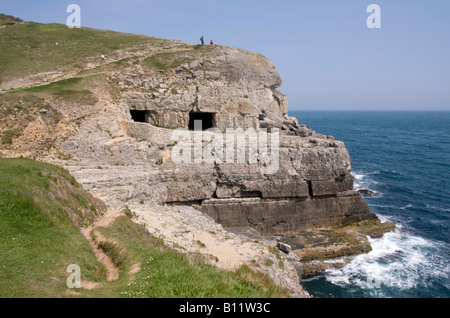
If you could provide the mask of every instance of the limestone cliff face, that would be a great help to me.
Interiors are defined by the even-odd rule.
[[[107,204],[109,208],[119,209],[124,205],[137,202],[176,205],[193,205],[226,227],[250,226],[265,234],[284,234],[314,228],[337,226],[375,217],[359,194],[354,191],[349,154],[343,143],[331,137],[318,134],[287,115],[287,98],[276,89],[281,85],[281,79],[272,63],[263,56],[239,49],[219,46],[194,47],[180,44],[166,52],[161,50],[119,60],[114,67],[105,65],[91,71],[85,79],[94,98],[86,102],[85,98],[66,100],[49,95],[41,96],[42,104],[36,104],[36,117],[23,131],[0,150],[2,156],[29,156],[59,164],[70,170],[80,183]],[[222,162],[181,163],[173,161],[173,149],[177,147],[172,128],[189,128],[194,114],[209,114],[211,126],[223,132],[228,128],[280,129],[279,144],[276,149],[279,154],[278,170],[270,174],[261,173],[261,162],[226,163]]]
[[[163,195],[157,195],[166,203],[180,205],[189,204],[205,212],[226,227],[250,226],[265,234],[280,234],[293,233],[307,229],[342,225],[376,217],[370,211],[365,201],[353,189],[353,178],[351,174],[350,158],[344,144],[329,137],[316,134],[311,131],[310,137],[288,136],[284,135],[280,136],[279,156],[279,168],[275,174],[262,174],[260,163],[231,164],[223,163],[177,164],[167,160],[153,177],[147,180],[148,193],[151,197],[163,188]],[[128,122],[128,133],[142,139],[150,139],[159,140],[160,144],[167,144],[171,141],[164,136],[164,129]]]
[[[337,226],[376,217],[370,212],[365,201],[353,189],[353,180],[349,156],[344,144],[330,137],[317,134],[306,126],[298,124],[297,120],[287,116],[287,98],[276,89],[283,83],[272,63],[261,55],[234,48],[221,47],[209,48],[180,52],[173,56],[164,56],[165,60],[152,60],[165,62],[169,69],[131,69],[127,72],[117,72],[110,78],[122,88],[122,107],[126,109],[146,111],[148,123],[171,128],[189,128],[190,113],[209,113],[214,115],[214,127],[224,131],[228,128],[281,128],[279,151],[279,168],[275,174],[261,174],[259,163],[237,163],[187,164],[174,163],[169,159],[164,161],[157,174],[147,181],[148,194],[151,198],[155,192],[162,202],[173,204],[192,204],[227,227],[250,226],[266,234],[288,233],[311,228]],[[174,147],[163,147],[173,143],[168,132],[152,126],[127,121],[127,134],[143,140],[149,140],[170,151]],[[171,68],[178,61],[179,66]]]
[[[179,51],[171,54],[163,54],[157,55],[147,60],[146,64],[157,68],[143,68],[139,67],[132,69],[127,73],[120,71],[112,75],[112,80],[124,90],[123,101],[129,109],[134,110],[146,111],[149,123],[170,128],[189,128],[189,113],[208,113],[213,114],[214,126],[222,130],[229,128],[259,128],[259,116],[263,114],[269,120],[276,121],[277,126],[283,127],[283,119],[289,121],[287,114],[287,100],[284,94],[277,90],[282,82],[280,77],[272,63],[261,55],[234,48],[218,46],[219,47],[202,47],[192,50]]]

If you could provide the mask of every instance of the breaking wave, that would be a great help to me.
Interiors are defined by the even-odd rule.
[[[409,294],[417,294],[417,290],[423,287],[429,288],[438,282],[445,288],[450,289],[449,277],[450,269],[449,265],[444,258],[439,256],[437,250],[443,248],[442,243],[431,241],[399,231],[388,233],[378,239],[369,239],[373,250],[367,254],[359,255],[348,265],[340,269],[330,269],[325,272],[326,280],[343,288],[358,287],[374,297],[402,297]]]

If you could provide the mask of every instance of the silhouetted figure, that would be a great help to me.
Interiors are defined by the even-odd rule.
[[[204,45],[204,38],[202,35],[200,39],[201,40],[201,44]]]

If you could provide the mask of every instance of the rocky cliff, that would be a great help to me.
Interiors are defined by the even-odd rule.
[[[189,113],[205,113],[214,114],[214,126],[222,130],[229,128],[255,128],[260,127],[258,117],[265,113],[269,121],[273,118],[279,126],[283,125],[282,119],[287,116],[287,98],[276,89],[281,85],[281,80],[272,63],[261,55],[251,53],[240,49],[221,46],[197,46],[192,49],[186,49],[178,51],[153,55],[145,60],[146,67],[134,67],[125,72],[120,71],[111,75],[111,80],[118,86],[126,91],[123,95],[123,100],[130,110],[143,111],[147,113],[147,122],[169,128],[189,128]]]
[[[204,162],[183,164],[173,162],[169,155],[156,170],[156,175],[146,182],[148,197],[154,197],[154,192],[163,192],[162,202],[173,204],[193,204],[225,226],[250,226],[265,234],[287,233],[317,227],[342,225],[374,217],[364,200],[353,189],[353,180],[349,156],[344,144],[330,137],[317,134],[307,127],[299,125],[296,119],[287,116],[287,99],[278,89],[282,81],[271,62],[260,55],[239,49],[219,46],[221,47],[203,47],[150,57],[153,63],[165,63],[156,67],[135,66],[112,73],[109,78],[111,83],[121,88],[120,103],[126,126],[126,135],[149,141],[157,145],[159,151],[172,150],[175,140],[170,130],[155,127],[151,124],[167,128],[189,128],[189,118],[191,113],[206,113],[214,115],[214,127],[223,132],[230,128],[270,128],[279,128],[281,132],[277,152],[279,156],[279,166],[275,174],[263,174],[260,170],[260,162],[250,163],[248,156],[246,162],[218,163],[218,159],[208,165]],[[150,124],[141,124],[133,122],[128,110],[139,110],[149,113],[145,120]],[[150,167],[156,162],[151,150],[144,160],[133,160],[134,164]]]
[[[178,41],[147,44],[139,49],[122,50],[108,56],[106,63],[90,58],[83,59],[77,69],[65,69],[4,81],[2,87],[9,87],[12,82],[24,86],[1,93],[2,113],[0,129],[2,136],[1,157],[25,156],[58,164],[67,168],[86,189],[105,202],[110,210],[119,210],[126,206],[138,211],[142,221],[146,219],[145,212],[166,204],[166,210],[187,205],[206,214],[225,228],[250,227],[262,235],[295,235],[305,230],[339,227],[366,220],[377,220],[362,197],[354,191],[350,157],[344,144],[332,137],[319,134],[288,116],[287,97],[277,89],[283,83],[273,64],[263,56],[240,49],[221,46],[194,46]],[[268,139],[277,138],[278,142],[269,152],[277,154],[276,169],[266,174],[261,168],[269,165],[258,154],[253,162],[248,152],[242,162],[229,162],[217,155],[217,148],[208,148],[216,159],[208,161],[179,162],[173,158],[180,150],[180,134],[194,141],[196,132],[190,131],[194,119],[203,119],[212,129],[201,142],[205,147],[215,139],[226,146],[226,140],[222,138],[227,129],[249,129],[257,133],[269,129]],[[232,153],[240,153],[240,145],[233,145]],[[185,235],[177,232],[172,239]]]

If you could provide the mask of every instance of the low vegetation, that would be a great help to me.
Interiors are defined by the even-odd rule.
[[[92,75],[84,78],[78,77],[70,78],[58,81],[43,85],[19,89],[9,91],[8,94],[14,93],[27,92],[34,96],[38,93],[44,93],[51,94],[56,97],[62,99],[67,102],[77,102],[81,103],[85,105],[91,105],[95,104],[98,100],[91,91],[87,89],[89,82],[92,82]]]
[[[163,47],[171,41],[153,37],[87,28],[69,28],[65,25],[59,24],[43,24],[31,22],[26,22],[13,25],[0,29],[0,68],[0,82],[29,75],[55,71],[69,67],[79,68],[89,60],[100,61],[101,54],[108,56],[120,50],[137,50],[152,46]]]
[[[197,56],[211,51],[214,47],[207,46],[197,45],[192,48],[186,49],[180,51],[160,53],[151,56],[145,59],[145,64],[149,67],[158,69],[164,71],[178,67],[193,60]]]
[[[193,255],[182,254],[165,246],[163,241],[152,236],[140,225],[134,223],[126,216],[121,216],[110,227],[98,229],[102,235],[117,242],[126,253],[126,257],[122,256],[125,260],[121,266],[120,277],[117,282],[113,282],[122,297],[174,298],[233,297],[288,297],[289,293],[277,287],[265,276],[252,270],[248,266],[243,266],[236,271],[222,271],[211,265],[204,263],[202,259]],[[140,271],[134,275],[129,273],[136,265],[140,263]]]
[[[16,18],[16,17],[10,15],[0,14],[0,26],[4,26],[13,25],[17,23],[23,22],[20,18]]]
[[[145,59],[145,63],[149,66],[161,70],[166,70],[178,67],[190,61],[190,59],[181,55],[180,57],[180,52],[175,52],[171,53],[161,53],[153,55]]]
[[[103,204],[85,192],[65,170],[54,166],[25,159],[0,159],[0,297],[57,297],[65,295],[67,274],[66,270],[69,264],[77,264],[82,268],[85,278],[91,281],[101,281],[102,265],[97,260],[94,253],[80,231],[80,227],[91,223],[104,209]]]

